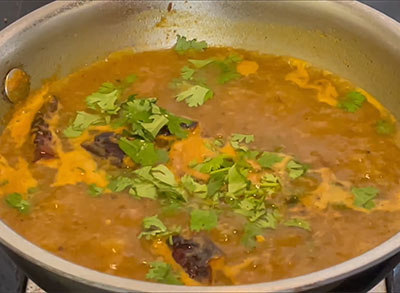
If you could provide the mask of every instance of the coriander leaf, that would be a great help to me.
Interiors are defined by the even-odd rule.
[[[151,172],[152,167],[150,166],[147,166],[140,168],[134,171],[135,174],[140,177],[149,181],[153,181],[154,179],[150,172]]]
[[[169,160],[169,152],[167,150],[163,149],[158,149],[156,150],[157,156],[157,164],[164,164],[168,162]]]
[[[222,61],[216,61],[215,63],[220,69],[220,75],[218,79],[219,84],[224,84],[232,80],[240,79],[241,75],[236,71],[236,67],[237,63],[241,61],[240,57],[235,55],[231,55],[227,57]]]
[[[190,227],[191,231],[197,231],[206,230],[208,231],[217,226],[218,220],[217,214],[212,210],[193,210],[190,215]]]
[[[177,185],[174,174],[164,165],[159,165],[156,167],[152,168],[152,176],[156,179],[165,184],[171,186],[175,186]]]
[[[224,140],[222,139],[215,139],[213,142],[214,146],[219,147],[223,147],[224,145]]]
[[[149,271],[146,275],[147,279],[155,281],[161,283],[177,285],[181,285],[183,284],[180,280],[178,274],[174,272],[172,268],[169,264],[160,261],[150,262],[150,267]]]
[[[112,191],[115,192],[120,192],[122,191],[133,184],[133,180],[132,179],[127,177],[120,176],[110,180],[110,181],[107,187]]]
[[[103,118],[99,115],[94,114],[90,114],[82,111],[78,111],[74,121],[73,122],[70,126],[63,131],[64,135],[67,137],[76,137],[80,136],[82,132],[90,126],[92,125],[96,125],[103,124],[104,122],[104,118]]]
[[[160,219],[159,220],[156,214],[155,216],[149,217],[145,217],[142,221],[142,225],[143,231],[139,234],[138,238],[140,239],[140,238],[144,237],[148,240],[152,237],[154,236],[161,235],[165,234],[167,232],[167,228]]]
[[[248,181],[239,171],[236,165],[236,164],[229,169],[228,174],[228,191],[230,194],[234,194],[241,191],[247,187]]]
[[[201,198],[206,198],[207,196],[207,185],[196,182],[190,175],[186,174],[181,178],[181,182],[183,186],[189,193]]]
[[[157,197],[157,190],[153,183],[147,182],[142,182],[138,181],[137,183],[136,180],[134,184],[129,191],[130,194],[141,198],[145,198],[156,199]]]
[[[92,93],[91,95],[87,96],[85,100],[88,108],[95,110],[100,110],[102,113],[115,114],[118,112],[119,108],[115,103],[116,103],[121,94],[121,91],[115,87],[112,83],[103,83],[101,87],[99,88],[97,92]]]
[[[162,209],[162,215],[169,216],[173,216],[177,215],[180,211],[182,207],[182,205],[178,202],[171,202],[168,206],[164,206]]]
[[[336,105],[340,108],[352,113],[356,112],[359,108],[361,108],[366,99],[364,95],[362,93],[355,91],[351,92],[350,92]]]
[[[261,228],[268,228],[275,229],[277,224],[280,220],[281,216],[278,210],[274,210],[273,212],[269,212],[265,214],[256,221],[255,224]]]
[[[118,145],[124,153],[130,157],[134,162],[143,166],[154,165],[157,161],[158,157],[153,143],[145,142],[137,139],[131,141],[123,137],[118,141]]]
[[[261,189],[266,190],[267,190],[270,195],[280,188],[280,182],[278,177],[272,174],[265,174],[261,179],[259,184]]]
[[[30,203],[22,198],[22,195],[18,193],[10,193],[12,194],[8,194],[5,198],[5,202],[11,207],[18,210],[19,212],[24,213],[28,211],[30,207]]]
[[[259,151],[251,150],[247,151],[245,151],[244,154],[245,158],[251,160],[253,160],[257,158],[260,153]]]
[[[194,69],[187,67],[189,66],[184,66],[183,68],[182,66],[181,73],[181,77],[185,80],[192,80],[193,78],[193,74],[194,76],[195,71]]]
[[[378,134],[385,135],[390,135],[394,133],[395,131],[395,125],[387,120],[381,119],[382,120],[378,120],[375,126],[376,131]]]
[[[352,188],[351,191],[354,196],[354,200],[353,204],[358,207],[364,208],[369,210],[376,206],[375,205],[373,201],[373,200],[377,195],[379,191],[375,188],[371,187],[366,187],[362,188]]]
[[[275,153],[265,152],[263,152],[259,159],[257,159],[258,164],[262,167],[265,168],[270,168],[275,164],[280,162],[284,159]]]
[[[224,184],[226,176],[226,173],[224,172],[219,172],[221,173],[216,173],[211,175],[208,181],[207,186],[207,194],[210,196],[212,196],[216,194],[221,188]]]
[[[165,126],[168,122],[169,121],[165,116],[161,115],[153,115],[149,118],[152,119],[152,122],[148,123],[141,123],[142,127],[146,130],[151,134],[152,138],[155,138],[163,126]]]
[[[187,51],[189,50],[202,51],[207,48],[207,43],[204,41],[198,41],[195,39],[191,40],[187,40],[186,37],[178,35],[177,37],[177,41],[174,47],[174,50],[180,54],[182,54]]]
[[[196,166],[195,167],[196,170],[202,173],[204,173],[208,174],[215,171],[215,172],[219,172],[222,167],[222,169],[230,167],[234,164],[233,163],[230,159],[229,161],[227,156],[223,154],[221,154],[213,158],[209,158],[204,161]]]
[[[168,122],[167,126],[170,133],[178,138],[183,139],[181,138],[186,138],[188,132],[181,127],[183,125],[189,125],[193,123],[191,120],[172,115],[173,114],[168,114],[167,116]]]
[[[103,193],[104,189],[100,187],[99,187],[95,184],[90,184],[88,187],[88,192],[90,196],[94,197],[98,197]]]
[[[293,160],[292,160],[287,163],[286,168],[287,171],[289,176],[291,179],[295,179],[305,174],[308,168],[307,165],[301,164]]]
[[[257,242],[256,241],[256,236],[262,234],[262,229],[256,225],[252,223],[246,223],[244,228],[244,232],[241,238],[241,244],[245,246],[246,247],[251,249],[255,247]]]
[[[185,100],[189,107],[197,107],[204,104],[205,102],[213,97],[213,93],[209,88],[198,85],[195,85],[184,91],[180,93],[176,96],[176,100],[179,102]]]
[[[129,86],[137,80],[137,75],[133,74],[131,74],[127,76],[122,80],[122,82],[121,86],[123,87],[127,87]]]
[[[240,143],[244,143],[248,144],[252,142],[254,142],[254,135],[236,134],[232,134],[231,137],[230,142],[233,148],[237,149],[240,148]]]
[[[214,62],[215,60],[212,58],[208,59],[200,60],[192,59],[188,59],[189,62],[193,64],[196,68],[201,68],[206,66]]]
[[[309,231],[311,231],[311,228],[309,223],[308,222],[308,221],[302,219],[292,218],[294,219],[287,220],[284,224],[285,226],[290,227],[296,227]]]

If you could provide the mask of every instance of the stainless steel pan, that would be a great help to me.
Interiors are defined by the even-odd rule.
[[[212,45],[232,46],[269,53],[298,57],[349,79],[375,96],[396,115],[400,117],[400,24],[378,12],[359,3],[350,1],[196,1],[172,1],[173,11],[167,12],[168,1],[59,1],[46,6],[28,15],[0,32],[0,78],[12,67],[22,67],[32,76],[32,87],[38,87],[41,80],[56,73],[61,77],[82,66],[104,57],[110,52],[128,47],[138,51],[170,47],[175,41],[176,34],[205,40]],[[396,235],[381,245],[360,256],[335,266],[310,274],[294,278],[259,284],[225,287],[187,287],[156,284],[111,276],[76,265],[55,256],[30,243],[0,221],[0,242],[8,248],[11,255],[33,279],[41,284],[50,284],[45,290],[57,288],[61,291],[115,291],[231,292],[236,291],[294,291],[326,287],[333,283],[364,270],[390,257],[400,250],[400,234]],[[11,106],[4,100],[0,105],[2,116]]]

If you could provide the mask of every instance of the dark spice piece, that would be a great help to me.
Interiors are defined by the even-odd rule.
[[[213,243],[211,240],[203,236],[198,236],[191,239],[185,239],[178,235],[172,236],[172,244],[168,242],[168,244],[172,251],[172,255],[174,259],[185,271],[189,276],[191,278],[201,282],[211,282],[211,269],[208,262],[213,258],[220,257],[222,253]]]
[[[33,135],[33,142],[35,146],[34,153],[34,157],[33,161],[35,162],[42,159],[51,159],[57,156],[52,141],[52,134],[46,121],[52,117],[58,108],[58,101],[56,97],[52,96],[48,102],[41,108],[35,116],[31,126],[31,132]]]
[[[100,157],[110,159],[111,163],[117,166],[121,166],[125,155],[118,145],[119,135],[112,132],[105,132],[96,136],[92,142],[87,141],[81,144],[84,149],[93,154]]]

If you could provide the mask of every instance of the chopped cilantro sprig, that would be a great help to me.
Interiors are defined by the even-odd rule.
[[[174,272],[172,268],[169,264],[160,261],[150,262],[150,267],[149,271],[146,275],[147,280],[152,280],[161,283],[176,285],[180,285],[184,284],[180,281],[179,275],[175,272]]]

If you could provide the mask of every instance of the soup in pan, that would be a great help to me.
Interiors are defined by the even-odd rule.
[[[226,285],[263,282],[302,275],[334,265],[361,254],[385,241],[400,229],[400,201],[399,197],[400,159],[399,140],[395,118],[371,95],[346,80],[294,58],[260,54],[232,48],[208,48],[206,43],[179,37],[173,49],[147,52],[122,51],[59,80],[50,80],[15,107],[5,120],[0,146],[0,216],[7,224],[28,240],[61,257],[94,270],[130,278],[172,284],[197,285]]]

